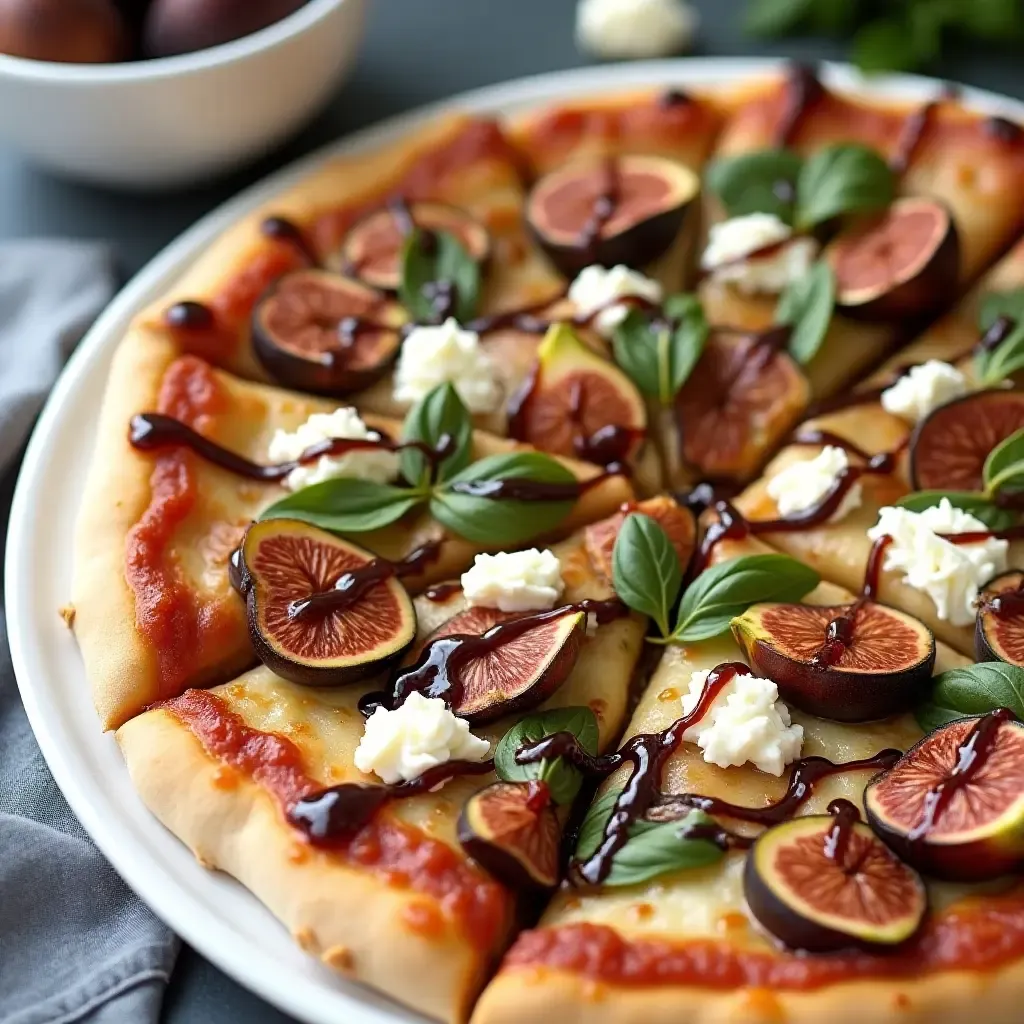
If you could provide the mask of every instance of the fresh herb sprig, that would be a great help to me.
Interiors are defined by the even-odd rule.
[[[1005,335],[1000,343],[991,349],[983,348],[976,353],[974,359],[974,375],[983,387],[998,386],[1014,374],[1024,370],[1024,287],[1006,291],[989,293],[982,301],[979,313],[978,326],[982,336],[992,329],[1001,318],[1007,320]]]
[[[820,349],[826,337],[836,304],[836,278],[831,265],[824,260],[818,260],[805,276],[795,279],[782,294],[776,307],[775,320],[777,325],[791,327],[791,332],[787,347],[789,352],[798,363],[805,365],[810,362]]]
[[[397,297],[415,322],[427,324],[439,323],[451,316],[464,323],[476,314],[479,301],[481,278],[479,265],[456,236],[446,231],[427,231],[416,227],[405,241],[401,255],[401,276]]]
[[[1001,707],[1008,708],[1024,721],[1024,668],[1001,662],[983,662],[944,672],[934,678],[929,695],[916,709],[915,715],[921,728],[927,732],[960,718],[982,715]]]

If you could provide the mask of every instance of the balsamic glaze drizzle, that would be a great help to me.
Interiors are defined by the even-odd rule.
[[[289,219],[279,216],[269,216],[261,222],[260,231],[266,237],[290,245],[297,251],[310,266],[315,267],[319,265],[319,259],[304,231],[299,226]]]
[[[818,77],[815,69],[809,65],[798,63],[792,63],[789,68],[784,88],[783,109],[774,133],[773,145],[778,148],[789,146],[793,141],[805,113],[825,94],[825,90]]]

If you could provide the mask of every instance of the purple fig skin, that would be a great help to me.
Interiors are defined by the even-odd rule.
[[[154,0],[146,19],[143,35],[143,50],[147,57],[166,57],[205,49],[243,37],[276,23],[300,8],[307,0]]]
[[[998,661],[1024,667],[1024,659],[1015,659],[998,641],[996,631],[1000,625],[999,618],[995,611],[986,606],[986,599],[990,599],[1002,592],[1019,590],[1024,582],[1024,573],[1017,570],[1012,570],[996,577],[987,584],[980,595],[975,632],[975,650],[976,658],[979,662]],[[1014,610],[1010,616],[1010,620],[1024,635],[1024,610]]]

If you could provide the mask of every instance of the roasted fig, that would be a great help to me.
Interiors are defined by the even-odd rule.
[[[912,488],[916,490],[931,489],[947,491],[980,491],[984,489],[983,471],[986,458],[997,445],[1024,426],[1024,391],[989,390],[970,394],[938,408],[918,424],[910,440],[909,453],[909,471]]]
[[[252,324],[254,351],[266,370],[283,385],[317,393],[341,395],[366,388],[384,375],[398,354],[405,314],[400,305],[359,283],[324,270],[303,269],[284,274],[261,298],[254,309]]]
[[[466,852],[497,879],[511,888],[552,888],[558,884],[561,831],[546,782],[536,781],[528,783],[497,782],[478,792],[467,801],[458,823],[459,840]]]
[[[995,578],[986,585],[979,596],[975,638],[975,651],[979,661],[1000,661],[1024,667],[1024,572],[1010,571]]]
[[[399,660],[415,639],[416,617],[410,597],[394,575],[390,565],[368,551],[323,530],[297,520],[269,519],[250,525],[241,545],[241,591],[246,597],[250,637],[258,658],[281,677],[305,685],[333,685],[357,681],[384,670]]]
[[[509,417],[509,430],[511,435],[549,453],[579,458],[605,465],[621,465],[631,457],[643,441],[646,424],[646,410],[643,400],[632,381],[616,366],[587,348],[567,324],[555,324],[549,330],[537,352],[537,364],[527,390],[515,399]]]
[[[615,542],[622,525],[629,514],[636,513],[646,515],[655,520],[666,533],[678,554],[681,568],[685,571],[694,550],[696,535],[696,523],[692,512],[676,503],[675,499],[665,496],[659,496],[636,503],[627,505],[613,515],[588,526],[585,531],[585,545],[587,554],[594,569],[608,580],[612,579],[612,558]]]
[[[0,53],[42,61],[81,63],[106,63],[121,60],[128,56],[128,41],[126,27],[111,0],[0,0]]]
[[[743,481],[750,479],[807,408],[810,396],[809,384],[789,354],[756,341],[713,332],[695,369],[676,397],[675,409],[684,460],[706,479]]]
[[[753,667],[776,683],[783,699],[801,710],[826,719],[855,722],[879,719],[908,710],[920,696],[932,676],[936,654],[935,639],[927,627],[907,614],[871,601],[837,606],[771,603],[756,604],[732,621],[732,632]]]
[[[758,922],[787,947],[812,952],[826,952],[853,947],[874,948],[898,946],[916,933],[927,909],[927,893],[921,878],[854,816],[855,808],[850,805],[840,814],[802,816],[769,829],[759,837],[747,857],[744,875],[744,890],[748,906]]]
[[[531,233],[561,273],[572,278],[591,263],[610,267],[620,264],[638,268],[649,265],[669,249],[683,227],[687,211],[700,189],[699,179],[689,168],[664,158],[637,154],[605,159],[578,161],[554,170],[536,183],[527,200],[525,215]]]
[[[955,224],[947,208],[936,200],[919,197],[905,197],[897,200],[881,214],[841,232],[827,247],[824,255],[835,271],[838,304],[847,315],[867,320],[889,321],[920,318],[935,312],[948,303],[955,290],[959,276],[960,248]]]
[[[475,260],[483,265],[489,257],[492,245],[487,229],[467,212],[454,206],[433,202],[388,205],[367,215],[351,228],[343,241],[341,259],[343,272],[376,289],[393,292],[397,290],[401,282],[401,257],[406,238],[416,228],[429,232],[444,231],[456,237]]]
[[[1018,868],[1024,861],[1024,726],[1003,708],[980,718],[959,719],[935,730],[912,748],[893,767],[875,777],[865,789],[864,804],[872,828],[907,862],[935,877],[957,881],[981,881]]]
[[[251,34],[282,19],[303,5],[307,0],[154,0],[144,27],[144,51],[147,56],[160,57],[200,50]]]

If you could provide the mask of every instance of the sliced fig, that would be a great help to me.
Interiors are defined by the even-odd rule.
[[[864,804],[872,828],[905,860],[927,874],[954,881],[981,881],[1018,868],[1024,861],[1024,726],[1003,709],[982,717],[956,720],[935,730],[907,752],[896,765],[875,777],[865,789]]]
[[[983,469],[986,458],[997,445],[1024,426],[1024,391],[990,390],[973,393],[939,407],[917,425],[910,441],[909,454],[909,471],[912,488],[916,490],[933,489],[948,491],[980,491],[984,489]]]
[[[376,289],[392,292],[397,291],[401,280],[401,253],[407,237],[416,228],[428,232],[444,231],[456,237],[473,259],[482,264],[488,259],[491,249],[490,235],[484,225],[460,208],[438,202],[418,202],[390,205],[375,211],[360,220],[350,229],[343,242],[341,253],[342,267],[345,273]]]
[[[975,650],[978,661],[1000,661],[1024,667],[1024,572],[1014,570],[998,576],[988,583],[979,595],[975,639]]]
[[[686,214],[700,187],[699,179],[689,168],[664,158],[635,154],[613,158],[578,161],[554,170],[538,181],[527,198],[525,217],[533,236],[562,274],[572,278],[588,265],[645,267],[667,252],[683,227]]]
[[[854,947],[874,949],[891,948],[914,936],[927,910],[927,890],[915,870],[900,861],[866,824],[830,814],[798,817],[763,832],[747,856],[744,875],[744,889],[748,906],[759,923],[789,948],[814,952],[825,952]]]
[[[767,457],[806,410],[811,395],[808,382],[788,353],[749,339],[713,332],[695,369],[676,397],[675,410],[683,458],[700,476],[718,480],[744,481],[753,477]]]
[[[398,355],[405,314],[400,305],[360,283],[325,270],[303,269],[284,274],[261,298],[254,308],[252,323],[253,343],[256,356],[271,376],[287,386],[318,393],[340,395],[364,389],[381,377]]]
[[[585,346],[568,324],[554,324],[537,350],[537,364],[527,390],[514,401],[509,417],[509,434],[546,452],[583,459],[605,465],[621,465],[629,459],[643,442],[647,419],[643,399],[632,382],[620,369]]]
[[[497,782],[478,792],[467,801],[458,823],[458,834],[461,845],[470,856],[505,885],[514,888],[552,889],[558,884],[561,830],[546,782],[537,781],[528,783]]]
[[[246,598],[250,636],[258,658],[282,678],[305,685],[334,685],[353,682],[383,671],[399,660],[415,639],[416,619],[412,601],[387,564],[367,550],[300,520],[268,519],[250,525],[241,544],[241,590]]]
[[[858,722],[879,719],[908,710],[921,695],[932,675],[936,654],[935,638],[925,625],[901,611],[873,602],[834,606],[774,603],[755,604],[732,621],[732,632],[753,667],[776,683],[783,700],[810,714],[838,721]]]
[[[594,569],[608,580],[612,579],[612,558],[615,542],[622,525],[629,514],[636,513],[646,515],[655,520],[666,533],[678,554],[681,568],[685,571],[694,550],[696,535],[696,525],[693,513],[668,496],[658,496],[641,502],[628,504],[611,516],[590,525],[585,530],[585,545],[587,554]]]
[[[948,303],[955,290],[959,276],[960,250],[958,234],[951,214],[941,202],[923,197],[899,198],[882,213],[841,232],[827,247],[824,255],[836,273],[837,303],[848,315],[867,320],[883,321],[919,318],[935,312]]]

